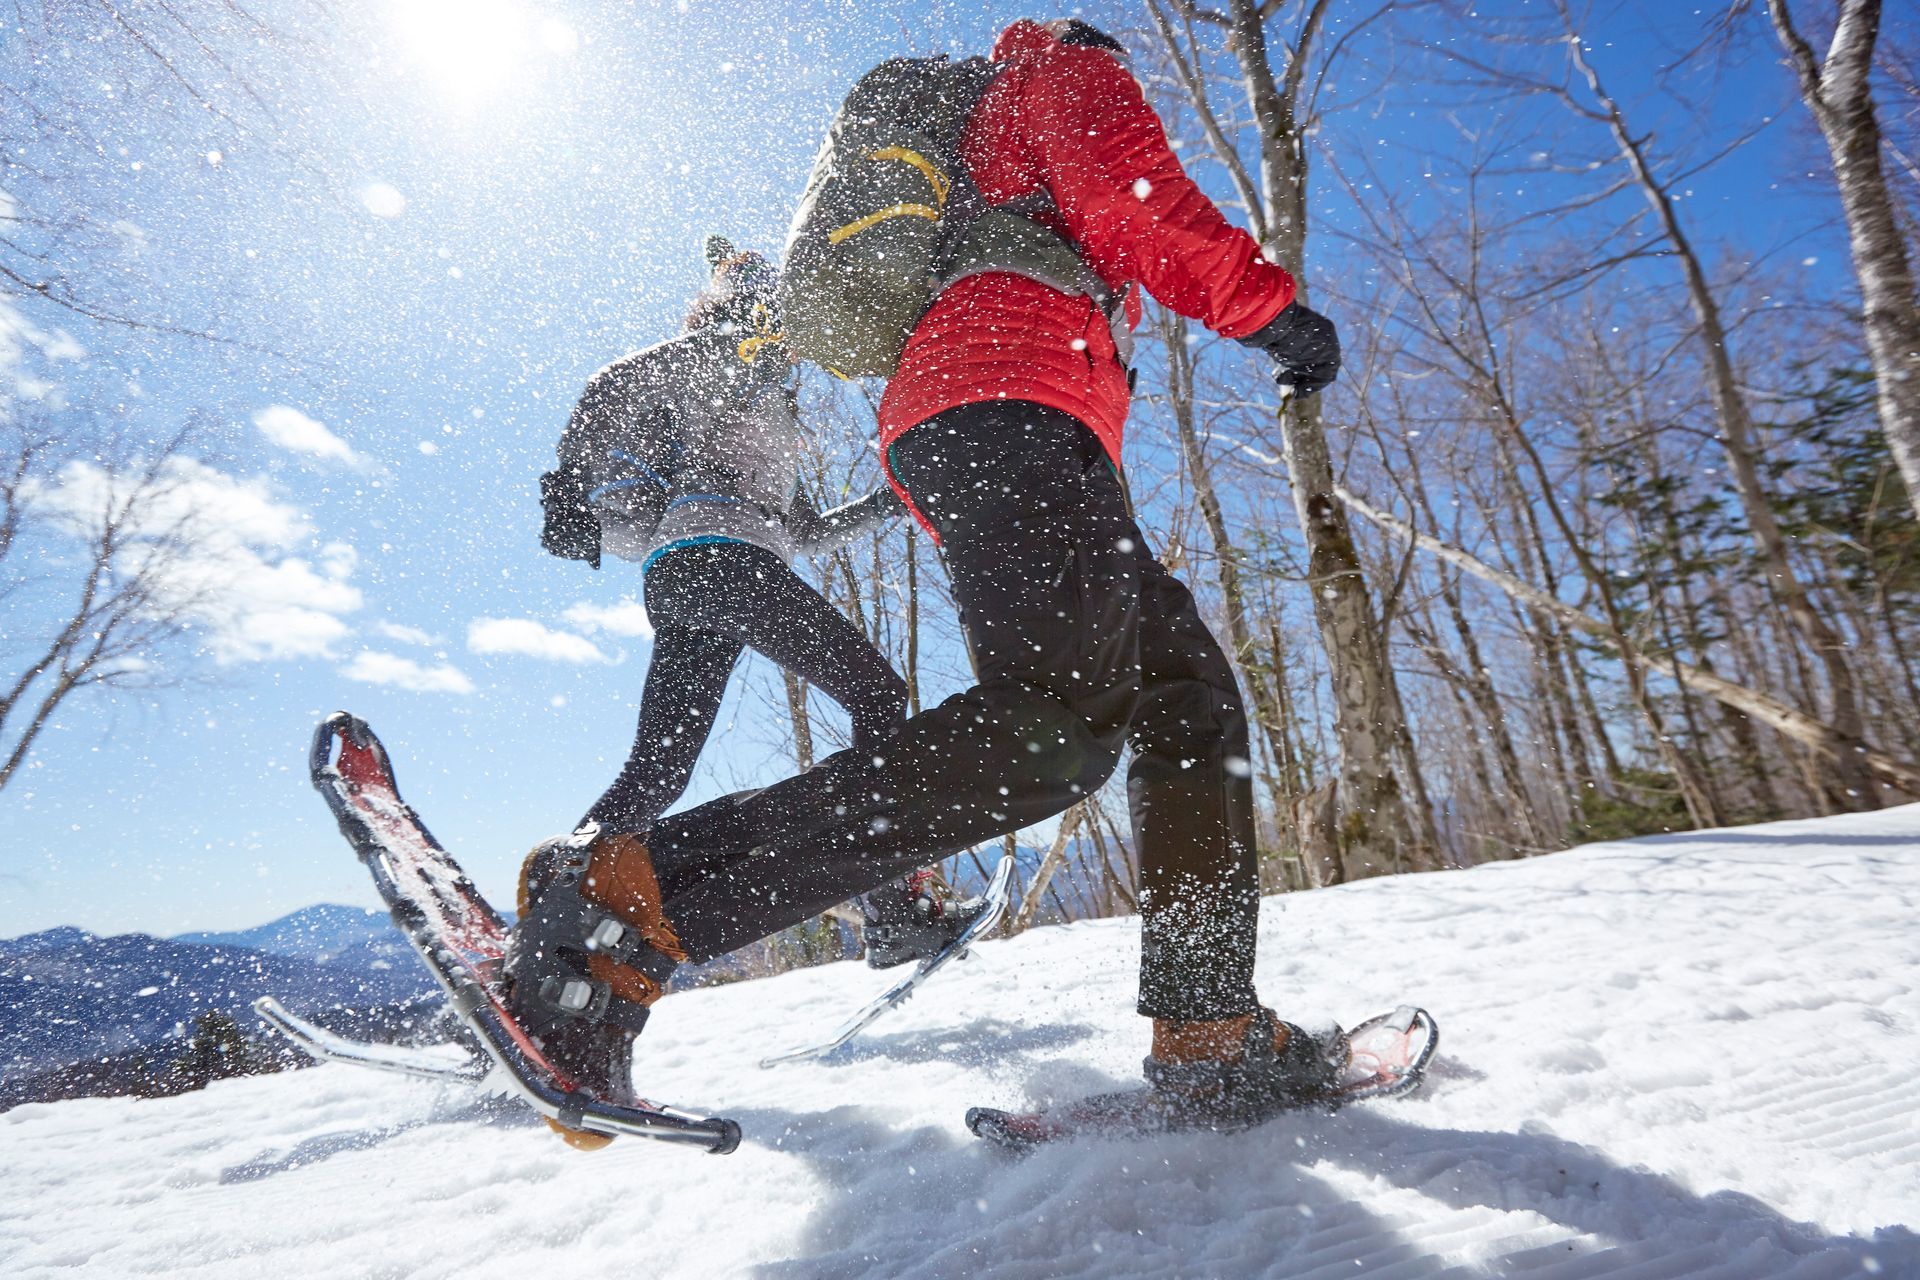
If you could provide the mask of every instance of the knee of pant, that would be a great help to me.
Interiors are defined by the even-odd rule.
[[[1082,753],[1076,766],[1066,778],[1068,789],[1076,796],[1083,797],[1097,791],[1111,776],[1118,765],[1120,754],[1118,748],[1109,750],[1104,747],[1096,751]]]
[[[1015,756],[1005,764],[1013,771],[1078,797],[1097,790],[1115,770],[1125,741],[1123,731],[1103,732],[1065,701],[1027,685],[1012,689],[993,689],[989,704],[998,703],[1004,730],[1010,730],[1002,740]]]
[[[1057,780],[1075,797],[1085,796],[1099,789],[1113,773],[1120,760],[1122,741],[1118,734],[1110,737],[1091,732],[1084,723],[1076,720],[1070,732],[1050,731],[1027,741],[1026,748],[1046,775]]]
[[[1207,681],[1192,679],[1162,684],[1148,695],[1132,729],[1136,754],[1209,761],[1222,755],[1246,756],[1249,723],[1237,688],[1231,684],[1223,687]]]

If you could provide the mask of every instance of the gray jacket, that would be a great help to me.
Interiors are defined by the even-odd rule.
[[[711,326],[686,333],[611,363],[593,376],[574,410],[559,447],[562,470],[583,477],[588,500],[599,519],[603,550],[627,560],[644,562],[660,549],[694,540],[731,539],[762,547],[790,563],[797,553],[816,554],[831,549],[902,509],[892,489],[883,487],[856,501],[821,514],[801,492],[798,481],[799,425],[786,362],[770,354],[751,364],[739,356],[739,334]]]

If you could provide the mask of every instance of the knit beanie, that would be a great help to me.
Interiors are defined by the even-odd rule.
[[[703,252],[712,277],[694,301],[686,322],[688,330],[720,324],[744,329],[773,328],[771,315],[779,273],[760,253],[738,249],[726,238],[717,234],[706,237]]]

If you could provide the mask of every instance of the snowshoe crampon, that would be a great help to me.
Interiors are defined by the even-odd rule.
[[[400,796],[387,752],[363,720],[337,711],[316,729],[310,759],[311,779],[369,872],[394,921],[444,991],[454,1013],[470,1029],[508,1087],[537,1112],[564,1129],[611,1136],[622,1135],[700,1146],[716,1154],[733,1151],[741,1138],[738,1124],[728,1119],[702,1116],[645,1100],[621,1103],[595,1097],[543,1056],[539,1046],[508,1012],[499,983],[510,929]]]
[[[1252,1121],[1226,1122],[1212,1112],[1190,1108],[1148,1087],[1092,1096],[1048,1111],[1020,1113],[978,1106],[967,1111],[966,1126],[975,1134],[1005,1148],[1021,1150],[1076,1137],[1136,1137],[1161,1133],[1242,1128],[1280,1114],[1276,1111]],[[1437,1024],[1425,1010],[1406,1006],[1365,1021],[1347,1033],[1351,1051],[1348,1065],[1334,1090],[1296,1109],[1322,1107],[1331,1111],[1348,1102],[1398,1097],[1418,1089],[1438,1042]]]

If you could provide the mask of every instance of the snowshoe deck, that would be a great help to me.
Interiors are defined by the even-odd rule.
[[[818,1059],[841,1047],[878,1018],[910,997],[918,986],[953,959],[966,954],[969,946],[996,927],[1009,906],[1015,861],[1011,855],[1003,855],[984,890],[985,907],[952,944],[925,960],[846,1020],[830,1038],[816,1044],[800,1047],[762,1059],[760,1065],[764,1068],[787,1062]]]
[[[452,1010],[476,1037],[510,1089],[537,1112],[567,1128],[701,1146],[718,1155],[736,1149],[741,1134],[732,1120],[702,1116],[651,1101],[625,1105],[593,1097],[542,1055],[538,1046],[511,1016],[495,982],[503,966],[509,927],[400,796],[387,752],[363,720],[337,711],[317,727],[310,756],[311,779],[369,872],[394,921],[445,992]]]
[[[1052,1111],[1020,1113],[978,1106],[967,1111],[966,1124],[973,1133],[1003,1147],[1020,1151],[1076,1137],[1136,1137],[1195,1130],[1229,1130],[1250,1127],[1273,1117],[1274,1113],[1238,1123],[1172,1107],[1164,1096],[1147,1087],[1091,1096]],[[1352,1050],[1349,1067],[1339,1086],[1310,1106],[1333,1110],[1349,1102],[1402,1096],[1418,1089],[1438,1041],[1437,1025],[1425,1010],[1405,1006],[1363,1022],[1348,1034]]]

